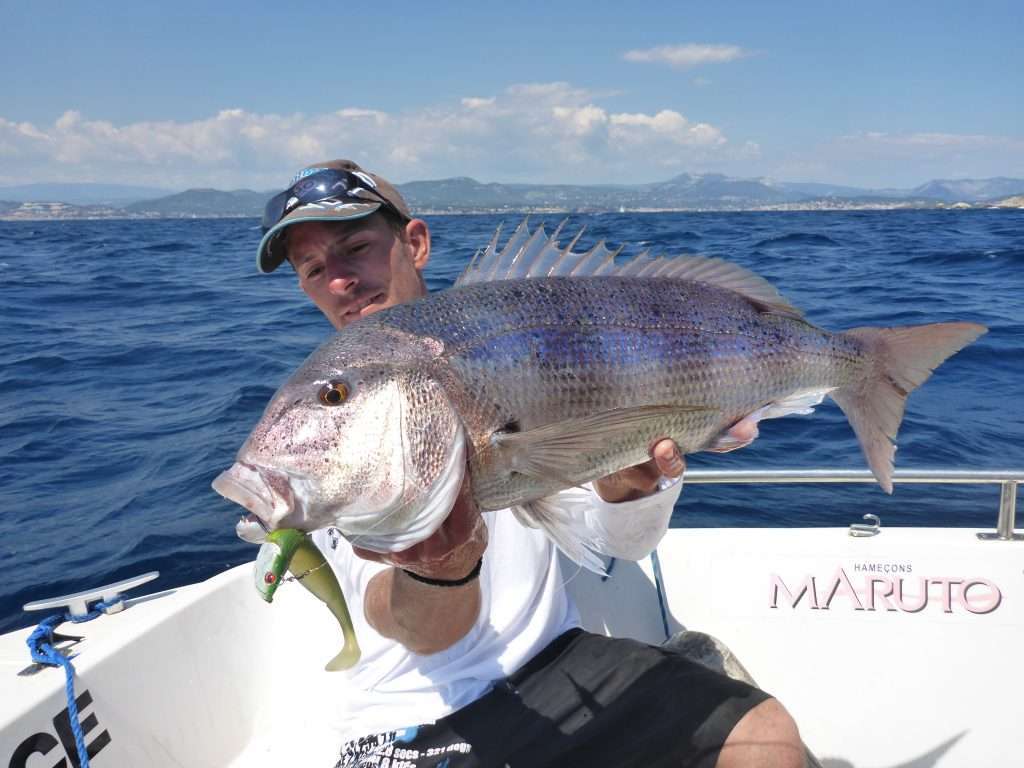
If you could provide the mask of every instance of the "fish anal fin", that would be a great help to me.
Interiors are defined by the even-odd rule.
[[[779,418],[790,415],[807,415],[812,413],[815,407],[821,403],[826,395],[833,391],[833,388],[813,389],[795,391],[786,397],[771,402],[747,415],[743,420],[748,425],[749,435],[742,437],[733,436],[732,426],[717,436],[705,450],[718,453],[726,453],[746,447],[758,437],[759,431],[757,426],[760,421],[766,419]]]
[[[735,438],[727,431],[720,434],[706,450],[710,452],[721,453],[725,453],[741,449],[751,444],[757,437],[759,433],[755,426],[753,436],[746,439]]]

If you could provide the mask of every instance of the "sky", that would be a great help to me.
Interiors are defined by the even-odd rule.
[[[580,183],[647,183],[686,172],[903,189],[937,178],[1024,177],[1024,15],[1019,2],[871,2],[683,2],[576,2],[277,2],[32,2],[0,0],[4,42],[0,49],[0,185],[65,182],[133,184],[176,190],[192,187],[281,189],[299,168],[320,160],[348,157],[395,182],[465,176],[485,182]]]

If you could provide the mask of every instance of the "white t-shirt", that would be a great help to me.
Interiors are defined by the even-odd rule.
[[[348,682],[336,721],[341,741],[432,722],[482,697],[496,681],[513,673],[562,633],[579,625],[579,616],[564,587],[566,579],[551,541],[542,531],[522,525],[509,510],[483,513],[489,536],[480,577],[482,603],[479,617],[470,632],[447,650],[431,655],[417,655],[395,641],[380,636],[366,621],[361,605],[370,579],[388,566],[356,557],[347,541],[328,529],[315,532],[313,538],[335,571],[348,601],[363,657],[347,674]],[[652,552],[664,534],[682,483],[663,479],[662,490],[644,499],[616,504],[605,503],[591,488],[565,490],[555,497],[558,506],[587,531],[589,540],[599,542],[601,554],[637,560]]]

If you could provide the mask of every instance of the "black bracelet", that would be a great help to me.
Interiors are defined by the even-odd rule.
[[[402,569],[405,574],[414,580],[428,585],[440,587],[455,587],[464,585],[479,577],[482,566],[482,556],[468,575],[459,579],[453,580],[449,580],[435,579],[422,576],[408,570]]]

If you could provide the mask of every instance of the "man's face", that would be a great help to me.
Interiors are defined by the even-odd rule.
[[[425,289],[420,273],[429,258],[430,240],[426,224],[418,219],[406,224],[404,239],[398,237],[382,216],[372,215],[349,223],[301,222],[288,226],[284,233],[287,256],[298,276],[300,287],[338,330],[355,320],[380,310],[425,295]]]

